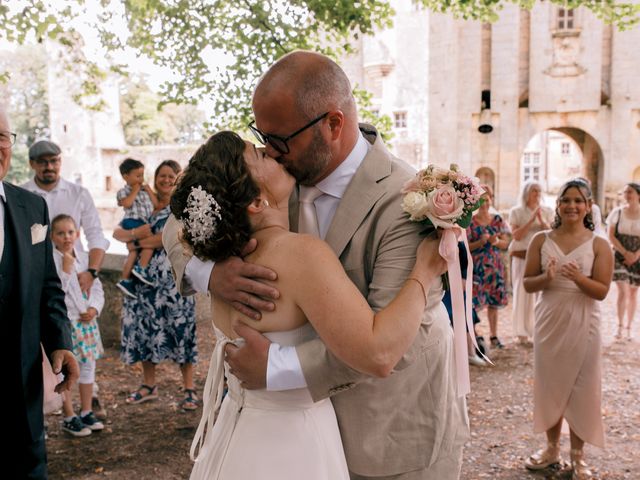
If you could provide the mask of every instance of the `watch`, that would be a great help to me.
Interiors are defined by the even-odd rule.
[[[87,270],[91,275],[94,279],[98,278],[99,274],[98,270],[91,268],[87,269]]]

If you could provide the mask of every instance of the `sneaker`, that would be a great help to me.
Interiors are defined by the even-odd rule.
[[[62,430],[67,433],[75,437],[85,437],[92,434],[92,430],[85,426],[79,416],[74,416],[70,421],[63,420],[62,426]]]
[[[481,367],[484,367],[488,365],[487,362],[478,356],[474,354],[475,355],[469,355],[468,360],[469,360],[469,364]]]
[[[143,283],[149,286],[153,286],[155,285],[153,281],[149,276],[146,268],[140,267],[139,265],[135,265],[131,273],[139,280]]]
[[[123,292],[123,294],[131,298],[137,298],[137,297],[134,292],[133,285],[133,281],[131,280],[122,280],[117,283],[116,282],[116,287]]]
[[[104,424],[98,420],[92,411],[84,416],[80,417],[83,425],[87,428],[92,431],[98,431],[104,429]]]
[[[103,408],[98,397],[97,396],[93,396],[92,398],[92,402],[91,407],[97,419],[103,421],[107,419],[107,412],[105,408]]]

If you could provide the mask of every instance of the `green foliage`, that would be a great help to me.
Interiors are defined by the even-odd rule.
[[[361,121],[368,124],[373,125],[380,134],[385,143],[387,143],[393,139],[394,135],[392,131],[392,119],[387,115],[381,115],[376,111],[371,108],[372,104],[372,94],[364,89],[360,89],[357,84],[353,91],[353,93],[357,103]]]
[[[122,86],[120,98],[121,119],[127,143],[131,145],[142,145],[166,143],[197,143],[203,141],[204,131],[203,127],[204,119],[204,113],[191,104],[184,104],[178,105],[173,103],[162,105],[160,96],[150,90],[143,80],[130,80]]]
[[[11,126],[11,130],[17,134],[16,143],[13,148],[11,166],[6,179],[14,184],[21,184],[29,178],[31,171],[28,162],[28,147],[37,139],[49,135],[49,110],[47,100],[47,76],[45,52],[41,46],[22,46],[13,51],[4,51],[0,56],[0,72],[4,72],[8,80],[4,83],[0,83],[0,98],[5,99]]]
[[[161,87],[161,96],[168,101],[181,101],[197,99],[213,99],[212,126],[238,130],[244,128],[251,117],[250,96],[258,77],[272,63],[284,54],[297,49],[312,49],[321,51],[335,58],[352,48],[349,40],[361,33],[371,33],[374,27],[389,25],[391,10],[386,2],[378,0],[350,1],[302,0],[221,0],[209,2],[128,0],[124,2],[130,36],[126,43],[150,58],[156,63],[178,73],[177,80],[167,80]],[[228,55],[230,65],[224,68],[211,68],[207,60],[215,53]],[[121,40],[115,40],[106,28],[99,28],[103,42],[111,49],[120,48]],[[104,18],[110,24],[116,9],[105,9]]]

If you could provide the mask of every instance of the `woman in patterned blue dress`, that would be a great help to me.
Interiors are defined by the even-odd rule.
[[[121,352],[121,361],[130,365],[142,361],[143,373],[143,384],[126,398],[127,403],[137,404],[158,398],[155,374],[155,365],[164,360],[172,360],[180,365],[183,379],[185,396],[180,406],[185,410],[196,410],[198,402],[193,382],[193,365],[197,360],[195,309],[195,299],[181,296],[177,290],[166,253],[162,246],[162,230],[170,213],[169,200],[177,177],[181,170],[179,164],[171,159],[161,163],[155,171],[154,184],[160,204],[150,218],[148,224],[133,230],[115,229],[114,238],[127,243],[129,248],[155,248],[148,270],[149,275],[154,281],[153,287],[137,281],[134,288],[137,298],[123,297]]]
[[[502,259],[501,250],[506,250],[509,244],[509,227],[499,214],[489,212],[493,198],[493,190],[487,185],[482,185],[486,192],[483,204],[474,216],[467,231],[469,244],[473,259],[473,300],[474,308],[479,311],[487,307],[490,332],[491,345],[496,348],[504,348],[497,331],[498,309],[507,305],[508,301],[505,280],[505,267]]]

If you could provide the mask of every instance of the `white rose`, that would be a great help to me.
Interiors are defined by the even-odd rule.
[[[409,192],[404,197],[402,203],[402,207],[405,212],[410,214],[410,220],[415,221],[420,221],[425,219],[427,214],[427,196],[422,192]]]

